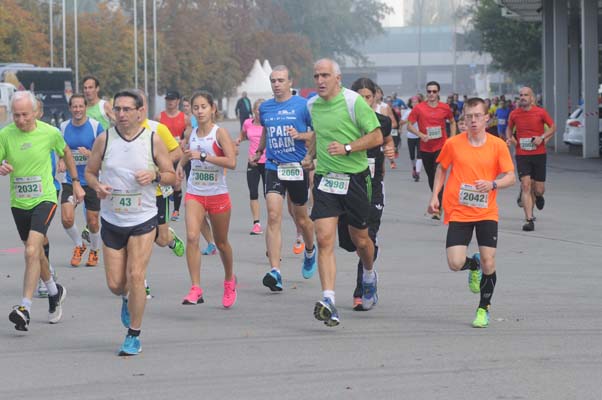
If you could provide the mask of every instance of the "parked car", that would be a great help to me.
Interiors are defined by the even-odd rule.
[[[566,122],[565,130],[563,136],[563,142],[571,146],[583,146],[583,141],[585,129],[584,122],[585,118],[583,106],[579,106],[569,117]],[[602,156],[602,104],[598,104],[598,114],[599,118],[598,120],[599,142],[600,153]]]

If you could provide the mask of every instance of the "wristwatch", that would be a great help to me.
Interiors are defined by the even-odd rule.
[[[495,180],[493,181],[492,182],[492,190],[496,190],[497,188],[497,184]]]
[[[77,177],[72,177],[72,182],[80,182],[80,179]]]
[[[161,176],[160,172],[157,171],[156,174],[156,176],[153,182],[159,184],[161,181]]]
[[[347,156],[351,154],[352,149],[350,144],[346,144],[344,145],[344,149],[345,151]]]
[[[201,152],[199,158],[201,162],[204,162],[206,160],[207,154],[206,152]]]

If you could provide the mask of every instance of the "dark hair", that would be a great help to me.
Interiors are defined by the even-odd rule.
[[[87,101],[84,95],[80,93],[76,93],[72,95],[69,100],[68,103],[71,108],[72,104],[72,100],[75,98],[80,98],[84,100],[84,103],[87,107]]]
[[[427,83],[425,87],[432,86],[437,86],[437,90],[440,91],[440,84],[438,82],[434,81],[431,81],[427,82]]]
[[[367,89],[371,91],[373,95],[376,94],[377,88],[376,84],[370,79],[368,78],[363,77],[358,79],[352,84],[351,89],[352,90],[356,92],[357,92],[362,89]]]
[[[142,108],[144,104],[143,100],[140,94],[139,93],[138,89],[128,89],[117,92],[114,96],[113,101],[114,104],[118,98],[123,97],[129,97],[133,99],[134,99],[135,103],[136,109]]]
[[[217,106],[212,96],[209,92],[205,91],[198,91],[193,94],[190,101],[191,106],[193,106],[194,102],[198,97],[202,97],[203,98],[208,102],[211,107],[216,107],[216,111],[214,113],[214,118],[217,119],[218,117]]]
[[[84,83],[88,80],[93,80],[95,83],[95,87],[99,87],[99,81],[95,76],[91,75],[87,75],[83,77],[81,82]]]
[[[482,107],[485,113],[489,112],[486,108],[486,104],[484,100],[483,99],[478,97],[474,97],[467,100],[464,104],[464,108],[469,107],[475,107],[479,105],[482,105]]]

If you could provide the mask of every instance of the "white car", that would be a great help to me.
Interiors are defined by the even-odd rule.
[[[563,136],[563,142],[569,145],[582,146],[583,142],[585,128],[584,123],[585,115],[584,117],[583,106],[579,106],[569,117],[566,122],[565,130]],[[600,150],[602,155],[602,104],[598,104],[599,125],[598,131],[600,132]]]

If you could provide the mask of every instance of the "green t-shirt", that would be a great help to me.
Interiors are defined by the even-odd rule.
[[[110,127],[110,123],[109,119],[105,117],[103,108],[102,110],[100,106],[104,107],[105,101],[101,100],[93,106],[88,107],[86,110],[86,115],[89,117],[99,121],[105,131]]]
[[[365,171],[368,167],[366,151],[355,151],[348,155],[331,156],[327,151],[329,144],[334,141],[344,144],[350,143],[381,126],[375,113],[360,95],[353,91],[341,87],[340,93],[332,99],[327,101],[317,96],[309,100],[308,104],[311,114],[312,122],[316,137],[316,155],[317,159],[316,174],[325,175],[330,172],[355,174]]]
[[[35,129],[30,132],[24,132],[18,129],[14,123],[8,125],[0,131],[0,160],[6,160],[13,168],[10,178],[11,207],[28,210],[45,201],[57,203],[56,189],[53,183],[52,169],[50,153],[54,151],[62,158],[66,144],[59,130],[53,126],[38,120]]]

